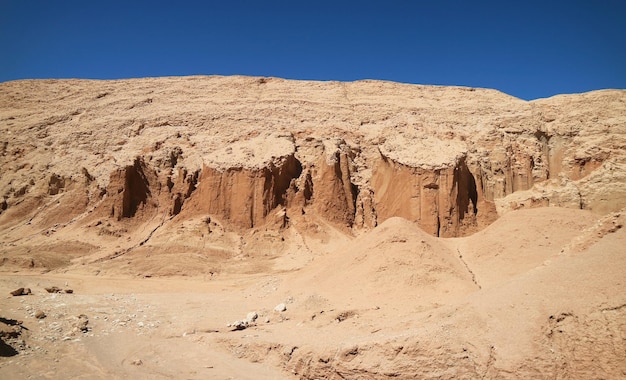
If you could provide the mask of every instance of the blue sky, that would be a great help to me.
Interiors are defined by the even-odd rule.
[[[382,79],[408,83],[469,86],[494,88],[524,99],[528,99],[607,88],[626,88],[626,0],[516,1],[366,1],[243,1],[100,1],[0,0],[0,81],[30,78],[80,78],[111,79],[136,77],[203,74],[272,76],[295,79],[334,80]]]

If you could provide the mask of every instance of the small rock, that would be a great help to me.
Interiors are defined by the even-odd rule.
[[[61,291],[61,289],[55,286],[51,286],[53,287],[48,287],[44,289],[49,293],[60,293]]]
[[[43,311],[39,310],[41,311],[37,311],[34,316],[38,319],[42,319],[46,317],[46,315]]]
[[[278,304],[274,309],[274,311],[279,312],[283,312],[287,310],[285,303],[280,303],[282,304]]]
[[[71,289],[65,289],[65,293],[70,294],[74,293],[73,292],[73,290]]]
[[[231,326],[233,329],[234,330],[232,331],[243,330],[249,327],[250,324],[245,320],[240,320],[242,321],[236,321],[231,324]]]
[[[136,359],[131,362],[131,365],[139,366],[143,364],[142,360],[140,359]]]
[[[28,288],[19,288],[9,293],[13,296],[19,296],[31,294],[31,290]]]
[[[80,331],[85,332],[89,331],[89,327],[87,327],[89,321],[87,316],[83,314],[82,314],[77,317],[77,320],[75,324],[75,327],[79,329]]]
[[[246,321],[249,323],[255,322],[258,317],[258,314],[255,312],[251,312],[247,314]]]

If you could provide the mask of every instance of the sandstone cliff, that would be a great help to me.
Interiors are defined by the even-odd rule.
[[[377,81],[360,81],[351,83],[290,81],[274,78],[230,77],[189,77],[104,81],[72,80],[31,80],[0,83],[0,169],[0,226],[6,231],[29,219],[39,230],[61,225],[84,226],[105,220],[115,228],[128,231],[153,220],[180,221],[206,215],[239,231],[263,226],[278,230],[299,219],[326,223],[347,233],[358,233],[397,215],[413,221],[434,236],[450,237],[470,234],[485,227],[507,210],[525,207],[560,206],[586,209],[602,214],[626,207],[626,92],[614,89],[526,102],[493,90],[453,87],[420,86]]]

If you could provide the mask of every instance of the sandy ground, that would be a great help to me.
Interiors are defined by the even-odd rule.
[[[466,238],[440,239],[428,235],[406,220],[393,218],[365,235],[340,244],[334,252],[318,256],[298,270],[248,274],[229,274],[163,278],[63,273],[3,272],[0,279],[2,318],[21,322],[21,337],[9,341],[20,354],[0,359],[0,378],[174,378],[257,379],[308,378],[531,378],[618,378],[626,375],[626,302],[623,273],[626,268],[625,241],[624,216],[614,214],[601,218],[586,211],[545,208],[512,212],[478,234]],[[227,325],[246,318],[251,311],[259,315],[248,328],[236,331]],[[34,294],[16,297],[7,294],[18,287],[30,287]],[[48,293],[44,288],[54,285],[74,293]],[[77,328],[81,313],[88,319],[87,330]],[[39,310],[48,315],[43,320],[33,317]],[[286,311],[273,310],[284,302]]]

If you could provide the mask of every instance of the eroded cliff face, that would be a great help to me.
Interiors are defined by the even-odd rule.
[[[192,192],[188,202],[183,207],[181,217],[197,215],[212,215],[222,220],[228,221],[242,228],[251,228],[262,224],[268,215],[277,208],[286,207],[293,180],[297,179],[300,175],[302,170],[300,164],[292,154],[282,160],[278,165],[270,164],[266,167],[255,169],[237,167],[222,169],[204,166],[201,172],[196,189]]]
[[[325,219],[342,226],[349,228],[353,226],[355,220],[356,206],[356,200],[358,193],[358,188],[351,180],[351,160],[348,154],[338,151],[333,153],[329,161],[325,157],[321,157],[317,160],[316,167],[312,170],[311,179],[311,197],[310,202],[318,214]]]
[[[24,218],[43,228],[50,228],[55,220],[70,224],[119,223],[128,231],[156,219],[179,223],[205,215],[239,231],[261,228],[283,229],[299,218],[324,222],[348,234],[371,228],[391,217],[400,216],[415,222],[432,235],[444,237],[463,236],[483,228],[507,210],[523,207],[556,206],[583,208],[605,214],[626,206],[626,92],[604,91],[525,102],[491,90],[418,86],[371,81],[349,83],[288,81],[272,78],[222,77],[195,77],[115,81],[20,81],[0,84],[1,168],[0,225],[13,226]]]
[[[423,229],[434,236],[451,237],[463,235],[466,230],[474,230],[477,226],[477,217],[479,213],[479,198],[476,186],[476,180],[468,168],[463,157],[448,167],[433,169],[416,168],[396,162],[389,158],[382,156],[381,162],[376,168],[372,177],[372,184],[375,196],[374,205],[378,220],[382,221],[395,216],[399,216],[417,223]],[[489,207],[481,208],[481,214],[489,214],[489,218],[493,219],[493,214]],[[481,193],[481,206],[487,203]]]

